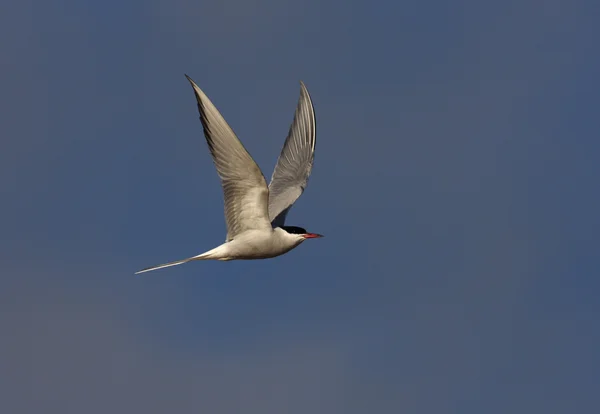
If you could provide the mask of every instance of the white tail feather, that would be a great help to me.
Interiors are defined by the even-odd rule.
[[[151,271],[182,264],[192,260],[192,258],[188,258],[183,260],[171,262],[159,265],[146,268],[136,272],[135,274],[138,274]]]
[[[178,265],[186,263],[190,261],[199,260],[209,260],[217,257],[212,257],[214,252],[219,248],[216,248],[202,254],[185,259],[154,266],[146,268],[136,272],[135,274],[138,274],[151,271],[169,267]]]

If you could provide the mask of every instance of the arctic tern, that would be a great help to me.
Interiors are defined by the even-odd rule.
[[[185,75],[193,88],[205,137],[223,188],[225,218],[227,230],[226,242],[204,253],[185,259],[150,267],[140,270],[136,274],[173,266],[196,260],[246,260],[272,258],[286,253],[308,239],[324,237],[319,234],[307,232],[304,228],[285,225],[286,216],[293,205],[303,192],[306,186],[313,166],[316,137],[316,122],[314,108],[306,86],[300,81],[300,95],[290,129],[268,186],[260,169],[217,109],[205,94],[189,76]]]

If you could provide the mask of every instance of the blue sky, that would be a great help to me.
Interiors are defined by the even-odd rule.
[[[423,2],[261,1],[42,2],[28,0],[2,6],[0,17],[2,150],[0,154],[1,226],[0,400],[6,412],[86,413],[125,412],[363,413],[368,412],[453,413],[548,413],[597,412],[600,406],[599,254],[598,79],[596,5],[590,1]],[[190,264],[140,276],[132,274],[143,267],[200,253],[222,242],[225,236],[221,188],[203,137],[193,94],[183,74],[189,74],[214,102],[269,178],[290,124],[303,79],[312,95],[317,115],[317,155],[309,187],[289,215],[289,224],[327,235],[278,258],[264,261]]]

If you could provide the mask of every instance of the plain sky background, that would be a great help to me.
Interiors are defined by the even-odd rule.
[[[600,413],[600,228],[599,103],[598,2],[570,0],[458,1],[211,0],[127,1],[22,0],[0,4],[0,333],[0,410],[4,413],[349,413]],[[140,268],[193,255],[211,248],[225,240],[221,189],[202,132],[193,93],[183,74],[190,74],[216,105],[269,178],[290,125],[303,79],[311,93],[317,113],[317,154],[309,186],[288,217],[288,222],[326,235],[276,259],[250,262],[200,262],[134,277]]]

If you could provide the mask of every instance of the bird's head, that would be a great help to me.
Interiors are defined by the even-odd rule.
[[[290,234],[295,235],[304,239],[320,238],[325,236],[319,234],[307,232],[304,228],[293,226],[281,226],[281,228]]]

